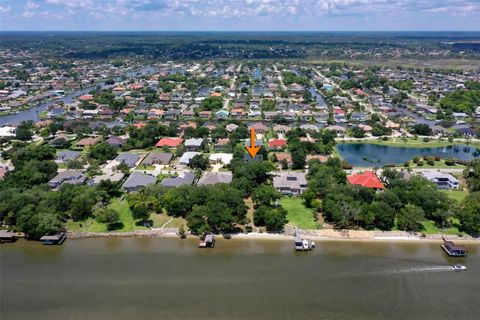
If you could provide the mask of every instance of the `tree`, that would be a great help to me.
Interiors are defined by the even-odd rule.
[[[223,107],[223,98],[221,97],[216,97],[212,96],[207,98],[202,101],[201,108],[204,110],[212,111],[220,109]]]
[[[480,234],[480,192],[476,191],[478,192],[473,192],[466,197],[463,202],[463,209],[459,211],[458,216],[460,222],[461,230],[466,232],[475,236]]]
[[[253,202],[257,207],[262,206],[267,206],[271,205],[277,200],[281,198],[281,194],[273,187],[269,185],[263,184],[253,190],[252,194],[252,198]]]
[[[16,139],[25,141],[31,139],[33,135],[32,128],[33,128],[33,124],[31,121],[25,122],[25,121],[18,125],[15,131],[15,133]]]
[[[284,226],[287,222],[287,211],[282,207],[273,208],[273,207],[263,205],[258,208],[254,211],[254,221],[255,225],[260,226],[265,226],[268,231],[279,231],[283,230]]]
[[[464,176],[466,179],[467,184],[470,191],[473,192],[480,191],[480,159],[474,159],[467,167],[464,171]]]
[[[365,133],[364,129],[361,128],[356,126],[351,129],[352,135],[352,137],[357,138],[361,138],[365,137]]]
[[[413,133],[419,135],[426,136],[430,136],[433,134],[432,130],[430,126],[426,124],[416,124],[411,127],[412,134]]]
[[[145,203],[136,201],[136,202],[129,204],[132,214],[132,215],[135,220],[140,220],[145,221],[149,219],[150,215],[149,209]]]
[[[400,230],[411,231],[420,231],[422,228],[421,223],[425,218],[424,211],[419,207],[412,204],[408,204],[403,208],[401,209],[399,214],[397,218],[397,225]]]
[[[300,147],[294,147],[290,148],[292,160],[292,169],[302,169],[305,167],[306,161],[306,155],[304,149]]]
[[[96,219],[98,222],[107,224],[108,225],[108,229],[112,229],[114,225],[118,223],[120,218],[119,212],[111,208],[102,208],[95,213]]]
[[[201,154],[197,154],[191,159],[188,165],[190,167],[193,169],[196,169],[205,170],[208,168],[209,164],[209,160]]]
[[[101,142],[93,146],[89,151],[88,156],[93,159],[97,160],[101,163],[105,162],[105,161],[114,159],[116,157],[117,153],[117,148],[113,146],[112,146],[105,142]]]

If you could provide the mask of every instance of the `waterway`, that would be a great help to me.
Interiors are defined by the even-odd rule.
[[[442,158],[452,158],[469,161],[480,156],[480,152],[476,147],[464,145],[458,145],[434,148],[398,147],[364,143],[353,143],[351,144],[338,144],[336,148],[341,157],[348,163],[354,166],[363,167],[369,167],[376,166],[380,167],[386,164],[402,164],[406,161],[412,160],[416,156],[438,156]]]
[[[60,98],[54,99],[50,101],[38,104],[28,109],[22,110],[15,114],[0,116],[0,126],[8,124],[16,125],[24,121],[31,120],[35,122],[40,120],[38,116],[40,112],[47,110],[51,106],[61,103],[68,104],[73,102],[75,98],[88,93],[97,86],[101,87],[105,87],[105,82],[99,82],[94,85],[81,89],[79,89],[67,94]],[[146,67],[139,70],[131,71],[127,71],[125,75],[129,79],[134,78],[155,72],[158,68],[149,66],[151,67]],[[122,79],[120,77],[114,79],[115,81],[119,81]]]
[[[448,258],[440,248],[439,243],[334,241],[320,241],[313,252],[294,252],[292,241],[250,240],[219,240],[215,249],[198,249],[195,241],[164,238],[113,238],[97,239],[67,240],[62,246],[43,246],[35,242],[19,241],[13,244],[0,245],[1,320],[44,319],[280,319],[477,319],[480,312],[480,245],[467,244],[471,254],[466,258]],[[467,271],[453,271],[450,266],[459,263],[466,265]]]

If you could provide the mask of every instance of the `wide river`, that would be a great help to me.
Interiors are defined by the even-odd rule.
[[[62,246],[46,246],[21,240],[14,244],[0,244],[1,288],[1,303],[0,316],[2,320],[45,319],[294,319],[480,319],[480,248],[478,244],[467,245],[470,251],[469,258],[449,259],[439,247],[439,243],[334,241],[320,241],[313,252],[294,252],[291,241],[269,240],[220,240],[214,249],[200,249],[196,247],[196,241],[160,238],[102,239],[67,240]],[[453,271],[450,266],[455,263],[462,263],[469,268],[465,271]]]

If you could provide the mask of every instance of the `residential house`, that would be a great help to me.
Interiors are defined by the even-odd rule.
[[[265,134],[268,130],[269,128],[267,126],[260,122],[258,122],[254,124],[248,126],[248,128],[249,132],[252,128],[255,129],[255,132],[261,134]]]
[[[229,139],[227,138],[220,138],[222,139],[218,139],[218,140],[215,144],[215,148],[216,150],[220,150],[224,149],[225,146],[229,143]]]
[[[238,125],[231,123],[233,124],[229,124],[224,128],[229,132],[234,132],[238,127]]]
[[[183,185],[192,185],[194,182],[195,178],[195,174],[192,172],[181,172],[179,176],[177,177],[165,178],[161,181],[161,185],[167,188],[175,188],[179,187]]]
[[[81,148],[90,147],[96,144],[101,141],[101,137],[89,137],[79,140],[76,144],[76,146]]]
[[[185,140],[184,146],[187,151],[199,151],[201,148],[204,140],[201,138],[192,138]]]
[[[140,158],[141,157],[137,154],[127,153],[121,153],[116,157],[114,161],[115,161],[119,164],[123,163],[127,165],[130,168],[132,168],[136,166],[136,164]]]
[[[210,163],[216,164],[214,163],[220,163],[226,165],[228,165],[231,161],[233,158],[233,154],[227,153],[214,153],[210,155],[209,159]]]
[[[370,171],[365,171],[365,172],[348,176],[347,178],[349,183],[351,184],[358,185],[369,188],[373,189],[376,191],[383,191],[385,188],[383,184],[374,172]]]
[[[125,175],[121,172],[110,172],[112,173],[102,174],[104,175],[95,176],[91,179],[88,181],[88,185],[93,186],[95,186],[99,184],[103,181],[105,181],[109,180],[112,182],[118,182],[122,180],[124,176]]]
[[[168,165],[171,161],[173,159],[173,155],[174,154],[170,153],[150,152],[145,158],[142,163],[142,165],[146,166],[159,165]]]
[[[179,161],[179,164],[182,165],[188,165],[193,157],[201,153],[197,152],[185,152],[181,157]]]
[[[184,140],[182,138],[170,137],[166,137],[162,138],[157,142],[156,147],[159,148],[166,147],[172,149],[176,148],[183,143]]]
[[[427,172],[422,172],[422,174],[425,178],[434,183],[437,185],[437,189],[444,190],[454,190],[458,189],[459,185],[459,180],[450,174],[439,172],[435,172],[429,171]]]
[[[126,139],[121,138],[116,136],[110,136],[106,141],[106,143],[112,146],[117,147],[121,147],[126,143]]]
[[[223,183],[227,184],[231,183],[233,178],[233,174],[230,172],[204,172],[202,176],[197,183],[199,186],[212,185]]]
[[[274,153],[273,155],[277,160],[280,163],[286,162],[288,167],[290,168],[293,164],[292,158],[290,154],[285,152],[281,152],[277,153]]]
[[[223,109],[218,111],[215,114],[215,118],[220,120],[224,119],[228,119],[229,117],[229,112],[226,110]]]
[[[67,150],[63,150],[56,154],[55,158],[56,162],[61,163],[65,163],[69,161],[70,160],[75,160],[79,158],[81,154],[80,152],[76,151]]]
[[[270,139],[268,143],[269,149],[272,150],[281,150],[287,147],[287,140],[283,139]]]
[[[78,185],[84,183],[86,179],[86,176],[80,171],[71,170],[67,170],[65,171],[59,172],[56,176],[49,181],[48,184],[51,188],[58,188],[63,184],[71,184]]]
[[[290,131],[291,131],[291,128],[289,126],[283,125],[277,125],[273,127],[273,131],[278,134],[281,133],[281,134],[285,134]]]
[[[282,172],[275,172],[273,180],[273,186],[281,193],[285,195],[298,195],[302,194],[307,187],[307,181],[304,172],[290,172],[284,171]]]
[[[149,185],[156,184],[157,180],[155,176],[138,172],[133,172],[127,179],[122,186],[123,189],[128,192],[133,192],[137,191],[142,187],[148,186]]]

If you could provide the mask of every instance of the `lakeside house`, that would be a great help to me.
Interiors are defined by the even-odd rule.
[[[425,178],[434,183],[437,185],[437,189],[444,190],[455,190],[459,188],[459,180],[450,174],[439,172],[422,172],[422,174]]]
[[[348,176],[347,179],[350,184],[357,185],[373,189],[376,191],[383,191],[385,188],[383,184],[374,172],[370,171],[365,171],[365,172]]]

